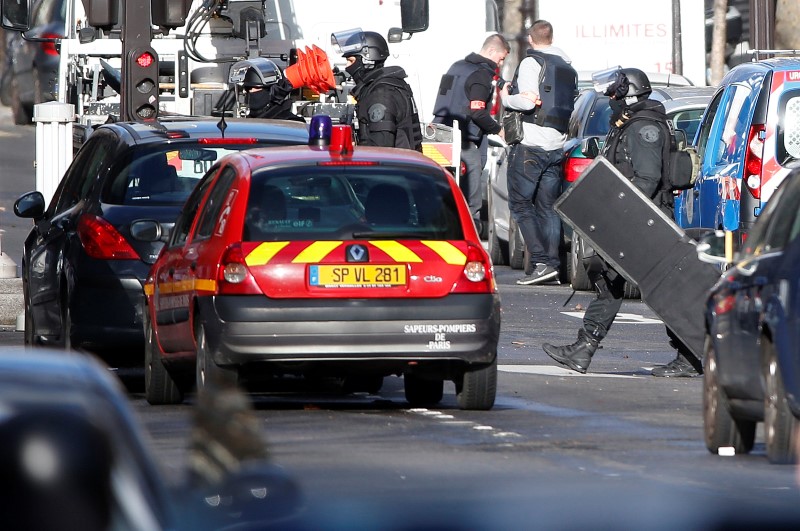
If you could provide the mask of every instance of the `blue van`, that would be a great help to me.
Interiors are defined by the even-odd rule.
[[[708,230],[734,231],[737,244],[743,242],[759,214],[777,187],[800,158],[800,58],[782,57],[737,65],[723,79],[705,112],[694,141],[701,159],[701,168],[693,188],[683,191],[675,198],[675,221],[690,234],[696,235]]]

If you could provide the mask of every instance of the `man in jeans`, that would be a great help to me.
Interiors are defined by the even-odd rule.
[[[531,260],[532,273],[518,280],[517,284],[528,285],[549,282],[558,282],[560,264],[559,251],[561,236],[561,222],[553,206],[561,192],[563,151],[568,123],[577,89],[577,75],[565,53],[552,45],[553,29],[549,22],[537,19],[529,29],[528,42],[532,47],[521,62],[515,75],[513,95],[502,94],[502,101],[506,108],[523,112],[523,140],[512,148],[508,163],[508,195],[511,214],[519,227]]]

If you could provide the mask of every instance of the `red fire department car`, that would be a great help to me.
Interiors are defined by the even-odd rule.
[[[462,195],[451,175],[431,160],[414,151],[353,146],[351,130],[320,117],[312,125],[309,145],[250,150],[222,158],[204,177],[189,198],[145,284],[146,396],[150,404],[179,403],[194,386],[199,390],[215,382],[238,382],[261,376],[329,376],[343,379],[348,389],[378,392],[386,375],[403,375],[406,400],[413,405],[434,405],[443,399],[444,380],[454,381],[459,408],[490,409],[495,402],[500,302],[490,259],[483,248]],[[167,238],[156,221],[142,220],[132,228],[138,238]]]

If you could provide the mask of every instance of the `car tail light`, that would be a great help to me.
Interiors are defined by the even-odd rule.
[[[727,295],[716,300],[714,308],[715,314],[722,315],[728,313],[734,309],[735,305],[735,296]]]
[[[494,292],[497,290],[493,275],[492,267],[487,255],[483,250],[470,243],[467,250],[467,260],[459,280],[453,285],[452,293],[481,293]]]
[[[259,141],[255,138],[247,138],[227,137],[223,138],[219,137],[217,138],[202,138],[198,139],[198,144],[207,145],[222,145],[245,144],[257,144]]]
[[[41,41],[40,44],[42,51],[47,55],[52,56],[56,56],[60,55],[56,42],[50,41]],[[64,36],[55,33],[43,33],[41,36],[42,39],[60,39]]]
[[[755,199],[760,199],[761,193],[762,160],[763,156],[765,133],[765,124],[754,124],[750,129],[745,153],[744,168],[744,183],[746,188]]]
[[[84,214],[79,219],[77,228],[78,236],[85,251],[90,258],[110,260],[139,260],[140,257],[123,236],[109,222],[102,218],[91,214]]]
[[[564,164],[564,179],[568,182],[575,182],[581,174],[591,163],[594,159],[586,158],[567,157],[567,158]]]
[[[466,176],[467,172],[467,168],[466,163],[462,160],[460,163],[459,172],[459,176],[462,177]]]
[[[245,261],[245,257],[241,248],[241,243],[233,243],[225,250],[219,264],[218,281],[218,292],[221,294],[262,294]]]

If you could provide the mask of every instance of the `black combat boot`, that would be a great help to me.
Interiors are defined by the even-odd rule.
[[[651,374],[656,377],[695,377],[702,374],[702,368],[698,360],[693,356],[684,354],[679,352],[674,360],[663,366],[654,367]]]
[[[576,342],[570,345],[564,346],[555,346],[548,343],[543,344],[544,351],[553,359],[560,364],[564,365],[573,370],[583,374],[586,373],[592,357],[599,345],[599,341],[593,338],[583,328],[579,329]]]

